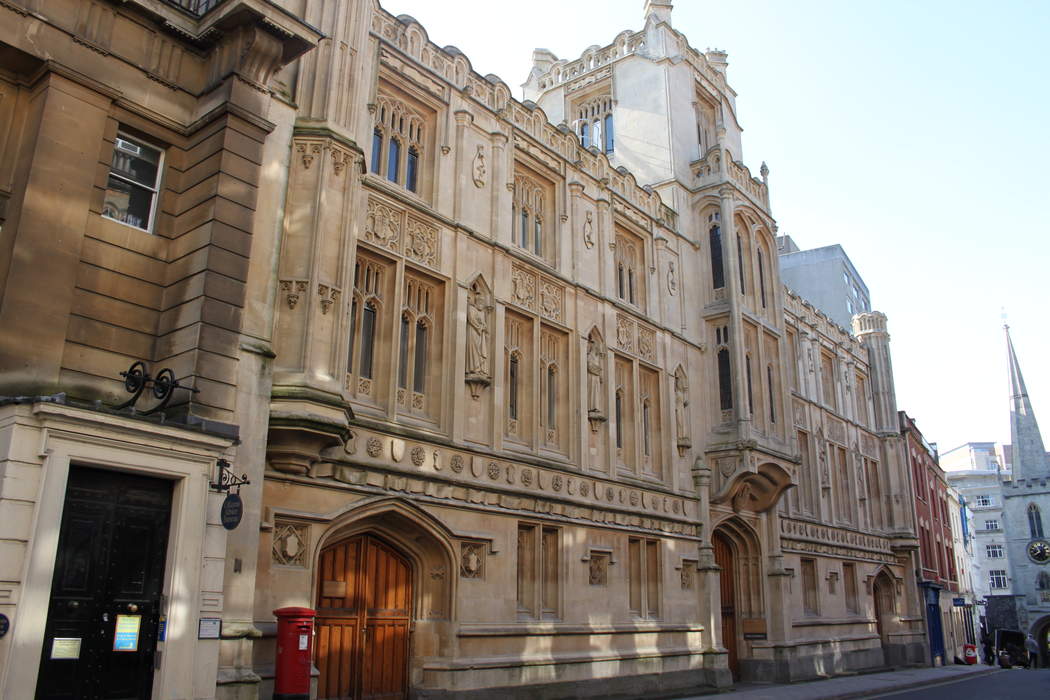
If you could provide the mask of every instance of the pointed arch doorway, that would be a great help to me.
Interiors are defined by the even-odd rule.
[[[720,580],[722,644],[728,650],[728,664],[735,680],[747,676],[751,640],[766,640],[766,623],[763,604],[761,566],[761,548],[758,538],[753,529],[738,517],[731,517],[719,525],[711,535],[715,561],[720,568]]]
[[[360,534],[328,545],[322,551],[318,561],[316,663],[320,673],[317,697],[321,700],[398,700],[408,697],[409,635],[413,605],[413,572],[411,562],[402,552],[372,534]]]
[[[896,610],[896,605],[893,580],[883,570],[875,578],[872,584],[872,594],[874,606],[876,629],[880,639],[886,665],[897,663],[892,650],[890,633],[895,620]]]

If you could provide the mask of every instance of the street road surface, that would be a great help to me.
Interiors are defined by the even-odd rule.
[[[1050,700],[1050,670],[1028,670],[1017,668],[981,676],[972,679],[875,696],[879,698],[890,698],[896,700]]]

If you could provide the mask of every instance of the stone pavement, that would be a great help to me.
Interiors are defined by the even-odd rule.
[[[957,681],[1002,671],[997,667],[983,665],[969,666],[950,665],[952,666],[915,668],[869,674],[845,676],[803,683],[776,685],[756,684],[738,685],[736,690],[721,694],[687,697],[679,700],[711,700],[716,697],[720,700],[844,700],[848,698],[861,698]]]

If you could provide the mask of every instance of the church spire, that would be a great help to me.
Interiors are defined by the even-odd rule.
[[[1047,460],[1044,445],[1035,415],[1033,411],[1009,332],[1009,326],[1004,324],[1008,351],[1011,403],[1012,470],[1014,480],[1048,476]]]

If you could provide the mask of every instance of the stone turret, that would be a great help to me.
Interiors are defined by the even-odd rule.
[[[892,365],[889,347],[890,336],[887,330],[887,316],[880,312],[874,311],[855,315],[852,319],[853,332],[868,350],[871,369],[872,390],[875,412],[875,428],[880,433],[899,431]]]
[[[669,0],[646,0],[644,10],[645,19],[647,24],[651,17],[655,22],[665,22],[671,25],[671,15],[673,8],[673,3]]]

